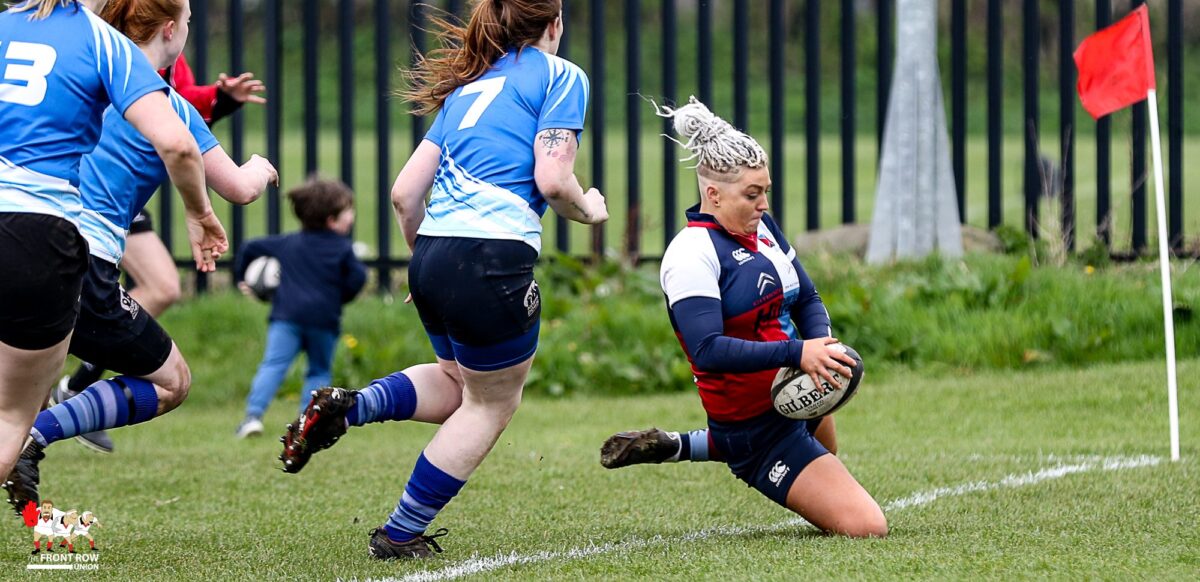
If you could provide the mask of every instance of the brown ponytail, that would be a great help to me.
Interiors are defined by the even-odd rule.
[[[32,20],[38,20],[46,18],[57,6],[68,6],[77,2],[77,0],[30,0],[22,4],[11,8],[12,12],[20,12],[34,10],[34,14],[29,18]]]
[[[412,69],[403,72],[410,86],[399,93],[404,99],[414,104],[414,112],[422,115],[437,111],[444,103],[447,96],[459,87],[477,79],[510,47],[520,49],[537,42],[561,13],[562,0],[476,0],[472,9],[470,19],[465,28],[452,22],[448,18],[434,17],[432,21],[440,47],[417,57],[417,62]]]
[[[99,16],[139,46],[153,39],[164,24],[179,19],[184,7],[184,0],[109,0],[100,12]]]

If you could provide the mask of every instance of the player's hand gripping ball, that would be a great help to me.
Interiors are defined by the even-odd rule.
[[[832,344],[829,348],[842,350],[855,361],[852,371],[852,377],[848,379],[831,370],[832,375],[842,384],[841,388],[836,388],[822,378],[820,386],[814,386],[812,378],[798,367],[785,367],[780,369],[772,385],[771,394],[774,407],[782,415],[792,419],[807,420],[824,416],[832,413],[845,404],[853,397],[863,376],[864,369],[861,357],[855,350],[843,344]]]
[[[281,273],[281,267],[279,262],[275,257],[264,256],[251,261],[246,270],[244,280],[255,297],[262,301],[270,302],[280,283]]]

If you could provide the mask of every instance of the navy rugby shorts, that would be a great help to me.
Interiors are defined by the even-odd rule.
[[[79,310],[79,302],[82,280],[89,264],[88,244],[75,225],[66,219],[51,215],[31,213],[0,213],[0,342],[22,350],[40,350],[54,346],[67,337],[74,327]]]
[[[173,343],[170,337],[151,315],[133,299],[119,283],[120,272],[115,264],[92,256],[90,268],[84,278],[80,300],[80,312],[70,344],[70,353],[96,366],[130,376],[146,376],[161,368],[170,355]]]
[[[780,505],[786,507],[787,494],[797,476],[808,464],[829,451],[813,436],[821,419],[804,421],[786,418],[772,409],[758,416],[744,421],[728,422],[709,421],[710,435],[716,448],[725,455],[726,461],[734,475]]]
[[[464,367],[479,371],[500,370],[520,363],[533,356],[537,346],[541,306],[539,289],[532,275],[538,252],[522,241],[450,237],[418,236],[409,268],[410,291],[422,323],[438,357],[447,360],[455,360]]]

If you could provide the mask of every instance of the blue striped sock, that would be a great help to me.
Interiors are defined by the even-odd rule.
[[[158,398],[153,385],[144,379],[125,376],[120,376],[107,380],[94,383],[76,396],[39,413],[31,430],[31,435],[39,444],[46,446],[56,441],[95,431],[141,423],[154,418],[158,405]]]
[[[449,475],[429,462],[423,452],[419,457],[400,501],[384,526],[390,540],[398,543],[408,541],[424,533],[437,514],[461,489],[465,483]]]
[[[362,426],[371,422],[382,422],[392,420],[406,420],[411,418],[415,411],[417,398],[413,382],[402,372],[396,372],[384,378],[375,380],[367,387],[359,391],[356,397],[356,404],[348,410],[346,416],[348,424],[352,426]]]

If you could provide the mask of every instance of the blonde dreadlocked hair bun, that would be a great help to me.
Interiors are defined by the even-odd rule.
[[[697,167],[706,168],[721,174],[736,173],[740,167],[756,168],[763,167],[767,162],[767,156],[764,150],[754,138],[738,130],[726,121],[717,116],[693,96],[686,105],[676,108],[665,106],[659,107],[655,104],[656,112],[659,116],[671,118],[675,132],[686,141],[673,140],[693,153],[680,161],[697,160]]]

